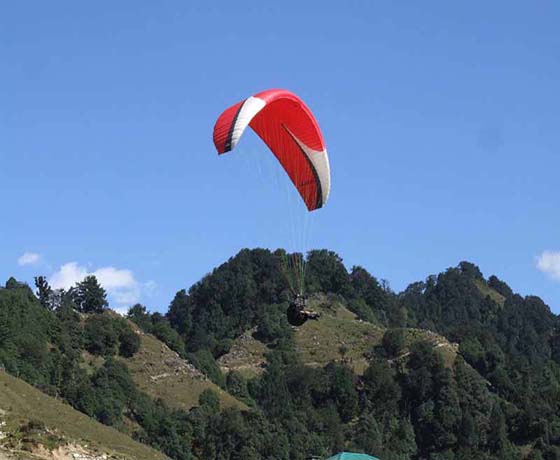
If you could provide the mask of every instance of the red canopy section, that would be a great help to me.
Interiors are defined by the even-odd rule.
[[[279,161],[289,176],[310,211],[320,208],[326,203],[330,190],[330,167],[326,149],[320,129],[311,111],[297,95],[286,90],[272,89],[254,95],[226,109],[219,117],[214,128],[214,143],[220,155],[235,148],[247,126],[251,127],[266,144]]]

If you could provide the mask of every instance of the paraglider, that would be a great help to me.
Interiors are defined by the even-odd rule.
[[[310,319],[315,320],[319,320],[320,314],[311,310],[307,310],[307,299],[305,296],[297,294],[290,304],[287,310],[287,318],[289,323],[293,326],[299,326],[303,325],[306,321]]]
[[[214,143],[219,154],[225,153],[234,149],[248,125],[265,142],[289,176],[310,211],[320,208],[327,202],[330,191],[330,167],[326,149],[321,131],[313,114],[300,98],[290,91],[279,89],[271,89],[252,96],[226,109],[220,116],[216,122],[213,135]]]
[[[213,140],[219,155],[234,150],[248,126],[261,138],[275,156],[289,177],[309,211],[317,210],[325,205],[329,197],[331,185],[330,167],[326,147],[319,126],[312,112],[300,98],[292,92],[281,89],[270,89],[254,95],[227,108],[219,117],[214,125]],[[304,278],[305,274],[304,259],[299,257],[291,264],[298,284],[297,289],[291,285],[291,276],[287,276],[294,297],[287,311],[288,321],[293,325],[300,326],[309,319],[318,319],[319,315],[307,309],[307,299],[304,294]]]

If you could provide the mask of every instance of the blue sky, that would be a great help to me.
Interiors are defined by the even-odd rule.
[[[560,164],[560,32],[560,3],[551,1],[519,2],[298,2],[150,2],[137,0],[114,2],[5,2],[0,8],[0,195],[2,202],[0,229],[0,279],[13,275],[26,282],[42,272],[59,286],[87,273],[96,273],[108,288],[115,307],[138,299],[153,310],[165,311],[175,291],[190,284],[243,247],[291,247],[290,209],[301,213],[304,205],[296,200],[286,205],[282,175],[271,181],[253,163],[267,164],[267,150],[251,132],[230,157],[217,158],[211,138],[214,120],[225,107],[266,88],[283,87],[298,93],[313,110],[323,130],[332,165],[332,194],[327,206],[313,214],[308,247],[327,247],[340,253],[348,267],[359,263],[397,290],[466,259],[479,265],[485,275],[496,274],[520,293],[539,295],[560,313],[560,202],[558,187]]]

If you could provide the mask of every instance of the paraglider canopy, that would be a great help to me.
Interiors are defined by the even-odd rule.
[[[251,127],[260,138],[265,142],[287,173],[310,211],[320,208],[326,203],[330,192],[330,166],[322,134],[315,118],[310,110],[299,97],[290,91],[279,89],[271,89],[254,95],[226,109],[217,120],[214,129],[213,140],[219,154],[223,154],[235,148],[247,126]]]

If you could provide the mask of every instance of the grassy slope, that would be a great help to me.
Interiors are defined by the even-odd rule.
[[[449,342],[445,337],[428,330],[411,328],[405,328],[405,348],[401,354],[396,359],[398,360],[404,358],[410,354],[408,350],[412,344],[422,341],[431,343],[434,349],[435,349],[440,353],[443,358],[444,362],[447,367],[452,367],[458,354],[459,348],[458,344]]]
[[[304,362],[313,366],[322,366],[332,361],[346,361],[359,374],[367,367],[367,361],[363,354],[380,343],[385,329],[370,323],[360,320],[342,304],[338,302],[328,302],[324,296],[318,296],[310,299],[310,308],[320,312],[322,316],[318,321],[309,321],[301,327],[296,329],[295,339],[297,348]]]
[[[236,339],[229,353],[219,358],[218,363],[223,373],[227,374],[230,370],[236,370],[246,377],[251,378],[259,375],[262,371],[266,362],[265,354],[269,351],[267,346],[253,337],[254,330],[250,330]]]
[[[187,409],[197,405],[200,394],[207,389],[213,389],[219,396],[222,408],[235,406],[244,409],[248,407],[233,397],[209,380],[191,364],[181,358],[173,351],[153,336],[149,334],[140,333],[141,341],[140,350],[131,358],[125,361],[137,386],[143,391],[155,398],[160,398],[171,406]]]
[[[0,409],[5,412],[4,419],[7,423],[4,431],[13,430],[30,420],[37,420],[42,422],[51,430],[55,430],[59,434],[64,436],[65,440],[83,445],[87,444],[88,448],[114,455],[123,458],[139,460],[146,459],[154,460],[167,458],[163,454],[133,440],[119,431],[101,424],[56,399],[46,395],[23,381],[13,377],[4,372],[0,372]],[[34,458],[24,453],[20,453],[18,458]],[[7,455],[0,453],[0,458]]]
[[[363,372],[367,364],[364,353],[379,344],[384,332],[383,328],[374,325],[357,319],[355,315],[338,302],[328,302],[325,296],[316,296],[310,300],[310,308],[319,311],[322,315],[319,321],[308,321],[302,327],[294,328],[296,348],[300,355],[303,362],[310,366],[323,366],[329,362],[346,360],[358,373]],[[248,377],[252,377],[261,373],[266,362],[265,355],[268,349],[263,343],[253,338],[251,330],[236,339],[229,353],[220,358],[219,363],[223,372],[236,370]],[[345,347],[347,351],[343,357],[341,351],[341,346]]]
[[[323,366],[332,361],[347,362],[359,375],[366,369],[368,362],[364,354],[380,344],[386,329],[382,327],[360,320],[341,303],[337,301],[328,301],[325,296],[320,295],[310,299],[310,308],[322,313],[319,321],[309,321],[299,328],[295,328],[295,336],[296,348],[303,362],[310,366]],[[252,337],[251,333],[247,333],[236,340],[230,352],[222,357],[219,362],[223,371],[237,370],[248,376],[253,376],[261,372],[265,361],[264,356],[267,350],[266,346]],[[429,331],[418,329],[405,329],[405,348],[397,359],[408,357],[408,347],[417,341],[428,341],[441,353],[447,366],[452,366],[457,355],[457,346],[448,342],[444,337]]]
[[[480,291],[484,296],[488,296],[498,304],[501,306],[503,306],[505,302],[505,297],[487,285],[486,282],[476,279],[475,284]]]

